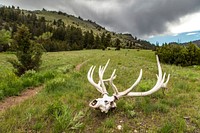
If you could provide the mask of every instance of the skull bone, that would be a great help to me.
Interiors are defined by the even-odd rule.
[[[102,111],[100,112],[104,112],[107,113],[111,108],[115,108],[117,107],[115,102],[116,98],[115,96],[109,96],[106,94],[104,94],[102,98],[98,98],[93,100],[93,101],[90,102],[89,106],[95,109],[99,109]]]

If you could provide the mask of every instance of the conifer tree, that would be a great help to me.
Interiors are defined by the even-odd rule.
[[[98,49],[102,47],[100,47],[101,45],[100,46],[101,42],[99,35],[96,35],[93,49]]]
[[[11,32],[9,31],[7,31],[3,29],[1,30],[0,31],[0,53],[2,51],[6,51],[9,47],[9,45],[12,41],[11,36]]]
[[[105,38],[105,45],[104,43],[105,48],[109,47],[111,44],[111,35],[109,34],[107,34]]]
[[[14,35],[14,39],[16,48],[16,53],[17,61],[16,59],[12,59],[8,60],[13,66],[15,69],[15,71],[16,75],[20,76],[26,72],[26,71],[31,70],[38,70],[39,67],[41,63],[42,49],[41,45],[30,40],[31,36],[31,35],[28,28],[24,25],[23,25],[19,27],[18,27],[17,31]]]
[[[120,45],[121,41],[117,38],[115,42],[115,45],[116,49],[114,50],[120,50],[121,45],[120,47]]]

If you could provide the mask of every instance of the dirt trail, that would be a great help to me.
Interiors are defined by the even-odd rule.
[[[0,112],[4,111],[9,108],[17,105],[34,96],[44,87],[42,86],[37,87],[28,89],[27,89],[24,91],[18,96],[13,96],[3,99],[5,100],[0,101]],[[76,71],[80,71],[80,68],[89,60],[87,60],[83,62],[82,63],[77,65],[75,68]]]
[[[83,65],[89,61],[90,60],[87,60],[83,62],[82,63],[77,65],[75,68],[76,71],[80,71],[80,69]]]
[[[38,86],[40,87],[32,88],[28,89],[24,91],[18,96],[12,96],[5,99],[1,101],[0,102],[0,112],[4,111],[9,108],[19,104],[20,103],[21,103],[26,100],[30,98],[31,97],[35,96],[43,87],[44,86]]]

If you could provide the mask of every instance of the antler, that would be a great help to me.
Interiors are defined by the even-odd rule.
[[[103,96],[104,97],[93,100],[89,105],[93,108],[98,108],[103,112],[107,113],[110,108],[115,108],[116,106],[115,100],[120,98],[124,96],[145,96],[150,95],[162,88],[167,88],[167,84],[169,80],[170,76],[170,74],[169,73],[166,82],[164,82],[165,80],[166,73],[162,74],[162,71],[158,56],[156,54],[156,57],[158,69],[157,81],[153,88],[145,92],[131,92],[137,85],[140,81],[142,77],[142,70],[141,68],[140,73],[137,79],[133,85],[129,88],[124,91],[120,92],[118,90],[113,81],[116,77],[115,73],[116,71],[116,69],[115,68],[110,78],[108,79],[103,79],[103,76],[106,69],[108,65],[110,60],[108,60],[105,66],[100,66],[99,69],[99,80],[98,84],[94,82],[93,78],[93,74],[95,69],[95,66],[91,66],[88,72],[87,77],[89,81],[99,92],[103,94]],[[104,82],[109,82],[114,92],[112,96],[108,96],[108,93],[105,86]]]
[[[119,92],[117,88],[114,84],[113,82],[114,78],[114,74],[116,78],[115,72],[116,70],[116,68],[111,76],[110,80],[110,84],[112,87],[114,91],[114,92],[113,96],[114,94],[117,98],[121,98],[119,97],[126,95],[136,86],[137,86],[137,85],[140,81],[142,77],[142,70],[141,68],[140,73],[137,79],[133,85],[129,88],[126,90],[122,92]]]
[[[165,87],[166,87],[170,77],[170,74],[169,74],[166,82],[164,83],[165,78],[166,74],[165,72],[163,76],[162,75],[162,71],[159,60],[158,56],[156,55],[158,69],[157,82],[153,88],[148,91],[144,92],[130,92],[134,87],[133,88],[131,87],[128,89],[122,92],[119,92],[119,94],[115,96],[118,98],[122,97],[123,96],[145,96],[150,95],[159,90],[160,88]],[[134,86],[133,84],[132,86]]]
[[[90,83],[94,86],[95,86],[95,87],[98,91],[104,95],[104,94],[108,94],[108,93],[105,86],[104,82],[107,81],[111,80],[109,79],[103,80],[103,76],[106,69],[108,65],[110,60],[108,60],[105,66],[104,68],[104,66],[100,66],[99,69],[99,83],[98,84],[94,82],[93,78],[93,74],[96,67],[97,66],[91,66],[88,72],[87,77]]]

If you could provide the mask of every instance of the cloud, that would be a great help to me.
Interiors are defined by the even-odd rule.
[[[180,18],[180,23],[174,24],[169,25],[170,29],[171,32],[174,33],[178,33],[187,32],[196,31],[200,30],[199,22],[200,18],[200,12],[196,12],[198,13],[189,14],[185,16]]]
[[[171,35],[174,36],[174,37],[180,35],[178,33],[175,33]]]
[[[5,0],[0,0],[0,3],[12,4],[23,8],[32,9],[40,9],[45,8],[51,10],[58,10],[62,11],[78,16],[80,16],[85,19],[90,19],[100,24],[110,30],[118,32],[127,32],[131,33],[135,36],[142,37],[160,34],[163,34],[171,32],[174,25],[178,25],[183,22],[181,20],[182,17],[195,13],[200,12],[200,0],[122,0],[63,0],[58,0],[54,1],[44,0]]]
[[[190,32],[192,33],[188,33],[186,34],[187,36],[199,34],[195,32]]]

